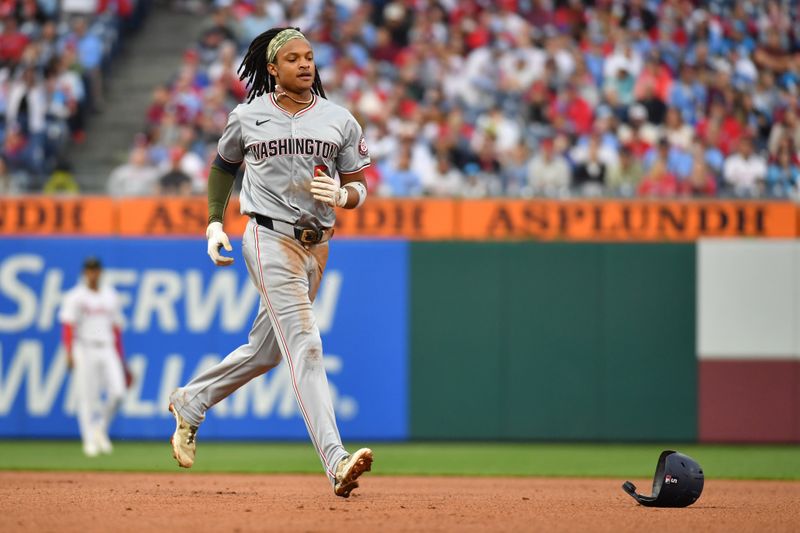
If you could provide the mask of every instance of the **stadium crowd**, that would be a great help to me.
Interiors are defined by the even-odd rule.
[[[70,147],[85,140],[85,124],[91,113],[101,111],[103,106],[103,81],[124,37],[139,26],[151,0],[1,0],[0,5],[0,150],[0,194],[24,193],[29,191],[62,192],[75,192],[79,187],[71,174]]]
[[[207,170],[229,112],[246,92],[235,71],[250,40],[270,26],[299,26],[309,37],[328,97],[350,109],[363,124],[374,164],[367,171],[372,191],[385,196],[437,196],[460,197],[513,196],[773,197],[800,198],[800,31],[798,3],[787,0],[748,1],[738,0],[497,0],[379,0],[364,3],[353,0],[215,0],[196,44],[187,50],[174,80],[154,90],[145,131],[137,138],[128,163],[115,170],[109,182],[110,194],[188,194],[204,192]]]

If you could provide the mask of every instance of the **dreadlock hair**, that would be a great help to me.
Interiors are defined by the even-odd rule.
[[[267,70],[267,50],[270,42],[279,32],[290,28],[284,27],[269,29],[253,39],[237,71],[240,80],[245,81],[249,87],[247,103],[251,103],[253,99],[263,94],[274,91],[277,84],[275,78]],[[314,94],[326,98],[325,92],[322,85],[318,70],[315,67],[315,75],[313,84],[311,89]]]

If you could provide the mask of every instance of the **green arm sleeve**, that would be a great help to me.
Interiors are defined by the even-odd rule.
[[[215,221],[222,222],[224,217],[224,213],[232,190],[235,176],[216,165],[212,165],[209,175],[208,182],[208,224]]]

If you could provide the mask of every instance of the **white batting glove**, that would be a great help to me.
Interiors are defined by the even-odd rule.
[[[348,191],[343,187],[339,187],[334,179],[325,174],[324,172],[318,169],[315,174],[311,182],[311,192],[314,198],[319,201],[327,204],[333,207],[344,207],[348,198]]]
[[[220,247],[229,252],[233,250],[228,237],[224,231],[221,222],[216,221],[209,224],[206,231],[208,242],[207,252],[214,263],[218,266],[228,266],[234,262],[234,258],[220,255]]]

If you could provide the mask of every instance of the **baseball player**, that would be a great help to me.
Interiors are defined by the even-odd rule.
[[[78,420],[84,454],[90,457],[112,452],[112,445],[108,435],[108,429],[123,399],[130,376],[124,362],[121,331],[122,317],[118,296],[113,287],[100,284],[102,265],[96,257],[89,257],[83,263],[83,280],[66,293],[59,315],[59,320],[63,325],[62,336],[67,355],[68,367],[75,370],[78,405]]]
[[[241,212],[250,216],[241,245],[249,276],[261,294],[259,310],[246,343],[171,395],[170,409],[177,423],[172,439],[173,454],[180,466],[190,468],[195,458],[197,430],[207,410],[253,378],[267,372],[284,360],[289,367],[293,389],[310,437],[337,496],[346,497],[358,486],[358,476],[371,469],[373,454],[367,447],[349,455],[341,443],[323,362],[321,338],[312,306],[328,258],[328,241],[333,234],[336,208],[354,209],[362,205],[367,195],[363,170],[371,163],[360,125],[346,109],[327,101],[314,62],[312,47],[301,32],[292,28],[270,29],[253,40],[239,70],[250,86],[248,102],[233,109],[218,145],[218,155],[211,168],[208,184],[209,211],[208,254],[217,266],[231,265],[233,258],[220,254],[220,249],[233,250],[222,225],[224,211],[238,167],[244,160],[246,167],[240,195]],[[339,181],[330,177],[338,171]]]

